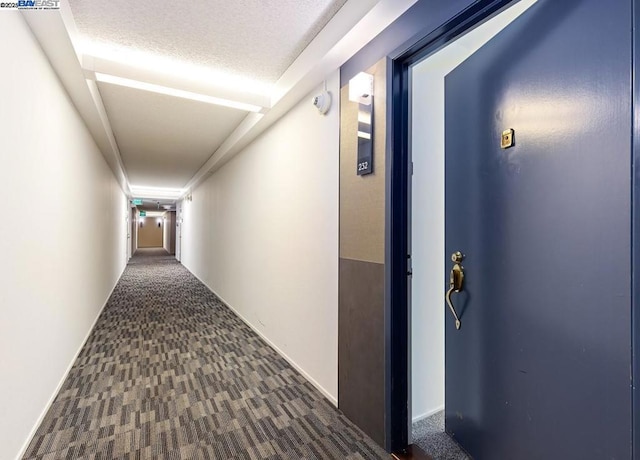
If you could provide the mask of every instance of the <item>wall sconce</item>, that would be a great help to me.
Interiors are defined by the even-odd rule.
[[[373,107],[373,75],[362,72],[353,77],[349,82],[349,100],[358,103],[357,154],[357,175],[365,175],[373,173],[373,124],[374,120]]]
[[[373,96],[373,76],[364,72],[361,72],[349,81],[349,100],[353,102],[357,102],[362,104],[371,105],[371,96]]]

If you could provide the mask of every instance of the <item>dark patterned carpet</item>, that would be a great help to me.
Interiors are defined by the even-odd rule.
[[[380,459],[389,457],[330,404],[317,390],[261,339],[174,258],[159,250],[139,250],[128,266],[59,393],[28,448],[25,459],[328,459]]]

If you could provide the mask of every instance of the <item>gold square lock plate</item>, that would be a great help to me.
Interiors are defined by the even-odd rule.
[[[501,141],[501,147],[502,149],[506,149],[514,146],[514,131],[513,129],[509,129],[502,132]]]

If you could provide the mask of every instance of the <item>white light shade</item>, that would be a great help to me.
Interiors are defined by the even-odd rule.
[[[358,102],[364,104],[371,104],[371,98],[369,97],[373,95],[373,76],[364,72],[361,72],[349,81],[349,101]]]
[[[100,73],[95,73],[96,80],[100,82],[113,84],[167,95],[217,105],[253,112],[259,112],[263,109],[259,106],[210,96],[148,83]]]

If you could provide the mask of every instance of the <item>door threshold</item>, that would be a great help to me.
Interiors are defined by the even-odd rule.
[[[392,459],[397,460],[433,460],[433,458],[424,452],[419,446],[412,444],[405,449],[399,452],[392,453]]]

